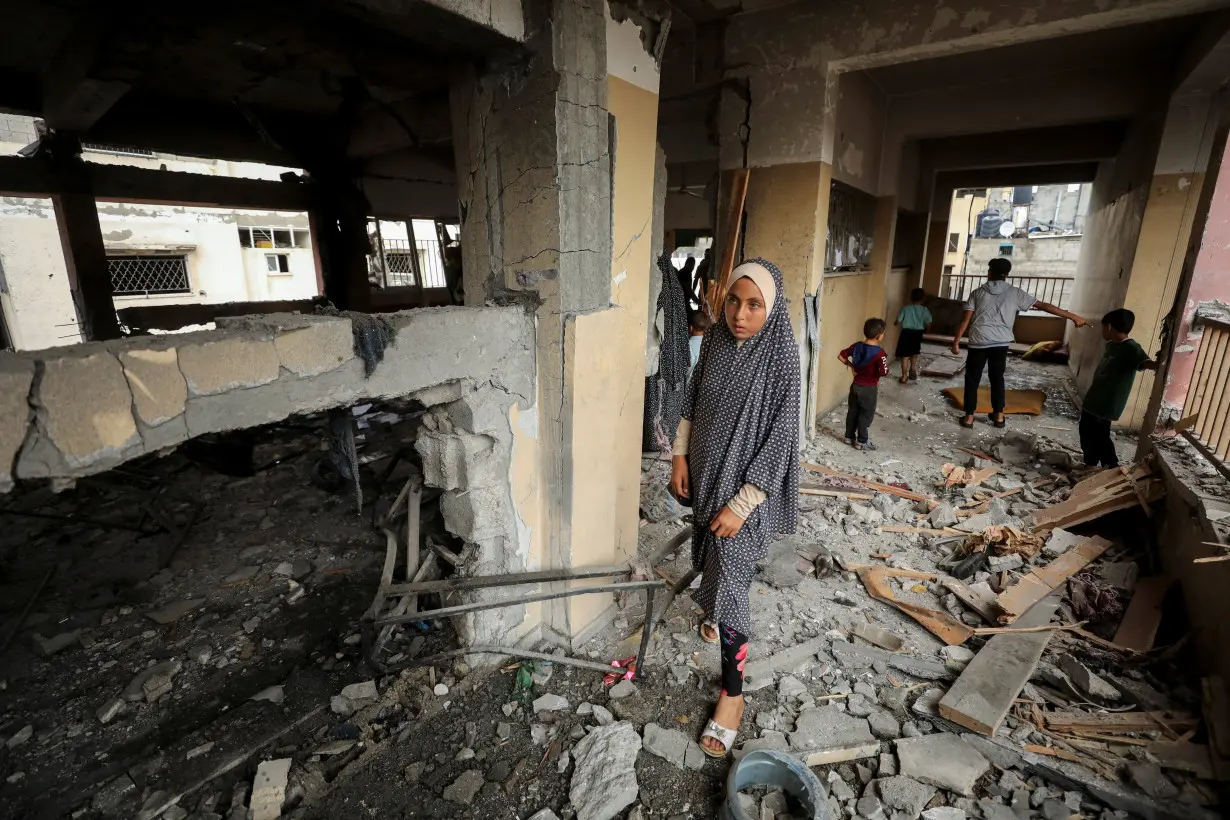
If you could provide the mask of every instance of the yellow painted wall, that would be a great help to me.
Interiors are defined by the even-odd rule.
[[[575,317],[565,329],[566,390],[573,395],[572,456],[574,471],[571,505],[572,568],[616,563],[635,556],[639,530],[640,462],[644,393],[644,351],[648,305],[658,95],[613,76],[608,78],[608,106],[616,121],[615,178],[613,208],[612,308]],[[588,625],[611,606],[609,596],[576,596],[569,601],[572,636],[585,633]]]
[[[544,516],[539,460],[541,456],[538,434],[538,413],[542,406],[540,402],[534,409],[522,411],[515,404],[510,410],[510,422],[513,438],[510,473],[511,490],[519,537],[528,538],[527,571],[552,566],[547,554],[545,529],[542,525]],[[530,633],[540,624],[542,616],[542,603],[530,603],[526,607],[525,617],[515,637],[520,638]],[[519,540],[517,549],[526,548]]]
[[[1161,325],[1175,298],[1197,204],[1204,181],[1204,173],[1158,174],[1153,177],[1123,306],[1135,312],[1136,321],[1132,336],[1150,355],[1155,354],[1160,343]],[[1133,428],[1140,427],[1146,412],[1154,380],[1153,372],[1144,371],[1138,374],[1120,425]],[[1101,315],[1089,317],[1096,323]]]
[[[855,342],[862,340],[862,326],[867,317],[861,307],[866,304],[873,277],[868,273],[825,276],[821,291],[821,353],[816,405],[822,415],[846,400],[851,380],[850,371],[837,360],[838,353]]]

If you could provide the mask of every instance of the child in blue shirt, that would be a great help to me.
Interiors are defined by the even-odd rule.
[[[911,290],[911,304],[902,307],[899,312],[895,324],[901,327],[900,335],[897,342],[895,354],[901,363],[900,383],[905,384],[909,381],[918,381],[918,362],[924,333],[929,330],[933,319],[931,312],[922,303],[927,295],[925,289],[920,287]]]

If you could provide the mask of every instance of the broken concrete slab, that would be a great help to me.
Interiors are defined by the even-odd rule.
[[[183,599],[172,602],[160,608],[146,612],[146,617],[161,625],[167,625],[173,623],[185,615],[202,605],[206,602],[204,598],[196,599]]]
[[[535,713],[540,712],[546,712],[565,711],[570,709],[570,705],[567,699],[559,695],[547,693],[541,696],[533,701],[532,709]]]
[[[772,684],[776,675],[793,670],[810,659],[814,659],[817,653],[828,646],[828,638],[821,636],[781,651],[761,660],[746,663],[744,675],[744,689],[750,691],[756,691]]]
[[[707,758],[700,746],[681,731],[662,728],[653,722],[645,725],[643,736],[643,748],[648,752],[664,759],[677,767],[698,770],[704,767]]]
[[[835,641],[830,648],[834,660],[844,668],[854,670],[867,668],[880,661],[889,667],[916,677],[929,680],[954,680],[957,676],[957,671],[936,660],[922,658],[908,654],[890,652],[872,647],[849,643],[845,641]]]
[[[809,766],[848,761],[879,755],[879,743],[872,734],[871,727],[866,719],[851,716],[836,706],[830,705],[802,710],[796,720],[795,729],[789,736],[791,751],[805,760]]]
[[[768,750],[783,752],[789,752],[790,746],[785,734],[776,730],[765,730],[759,738],[745,740],[740,749],[734,750],[733,755],[736,760],[753,751]]]
[[[1061,528],[1054,528],[1043,547],[1044,555],[1051,558],[1056,558],[1062,555],[1072,548],[1088,539],[1084,536],[1080,536]]]
[[[608,697],[613,700],[616,700],[629,697],[635,694],[637,690],[634,683],[630,680],[624,679],[613,685],[608,692]]]
[[[595,729],[577,743],[572,752],[575,763],[569,791],[569,796],[579,820],[610,820],[637,799],[639,789],[635,769],[636,757],[642,747],[641,737],[630,722],[620,722]]]
[[[187,388],[184,376],[179,368],[177,351],[173,346],[162,349],[133,349],[120,352],[118,356],[131,390],[133,405],[141,422],[149,427],[157,426],[184,414],[187,397]]]
[[[49,657],[79,642],[83,632],[79,629],[61,633],[50,638],[45,638],[41,635],[36,633],[31,636],[34,652],[41,657]]]
[[[899,763],[899,773],[920,782],[958,793],[967,797],[972,796],[974,783],[990,769],[990,762],[980,752],[957,736],[945,732],[920,737],[898,740],[895,745]]]
[[[881,802],[887,807],[903,813],[912,820],[918,817],[936,793],[936,789],[905,776],[898,775],[874,780],[875,788]]]
[[[1087,793],[1108,806],[1148,820],[1216,820],[1221,814],[1192,805],[1182,804],[1176,801],[1160,801],[1152,799],[1129,787],[1099,777],[1084,767],[1074,763],[1025,752],[1023,757],[1031,772],[1064,789]]]
[[[482,772],[478,770],[472,769],[464,772],[443,790],[442,796],[444,800],[462,805],[470,805],[486,780]]]
[[[253,782],[249,813],[250,820],[275,820],[281,816],[281,810],[285,801],[289,772],[292,761],[289,757],[275,760],[261,762],[258,766]]]

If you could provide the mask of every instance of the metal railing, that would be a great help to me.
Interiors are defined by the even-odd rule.
[[[1033,295],[1036,299],[1065,309],[1073,290],[1074,277],[1060,276],[1010,275],[1006,281]],[[941,276],[940,296],[944,298],[965,301],[974,291],[989,280],[987,274],[958,274],[954,273]]]
[[[1182,416],[1176,428],[1224,474],[1230,476],[1225,464],[1230,452],[1230,424],[1226,421],[1230,412],[1230,323],[1219,319],[1197,315],[1196,322],[1204,328],[1193,374],[1189,386]]]
[[[385,287],[414,286],[415,260],[411,259],[410,241],[401,239],[383,239],[383,245],[385,265]],[[442,254],[439,241],[432,239],[416,239],[414,243],[418,269],[422,272],[424,288],[441,288],[446,286]]]

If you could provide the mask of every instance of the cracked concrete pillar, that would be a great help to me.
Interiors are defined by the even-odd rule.
[[[641,28],[629,20],[614,22],[603,0],[543,0],[527,15],[527,58],[460,81],[451,90],[459,185],[466,301],[518,303],[535,312],[539,411],[533,433],[537,440],[541,532],[535,538],[530,567],[580,567],[615,563],[635,554],[638,527],[640,426],[642,413],[657,105],[657,67],[640,36]],[[558,600],[541,606],[544,636],[565,646],[579,643],[610,620],[611,598],[597,595]],[[610,50],[632,52],[607,70]]]

